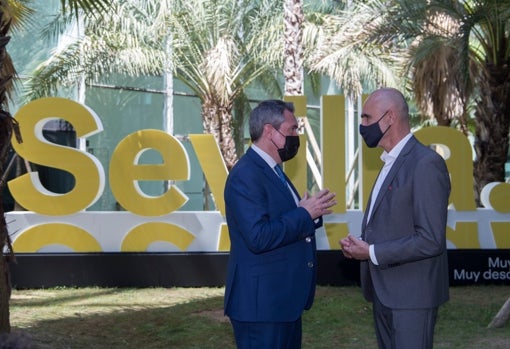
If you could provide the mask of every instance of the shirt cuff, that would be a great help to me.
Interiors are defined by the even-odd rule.
[[[369,244],[369,252],[370,258],[373,264],[375,265],[379,265],[379,264],[375,255],[374,246],[372,243],[370,246]]]

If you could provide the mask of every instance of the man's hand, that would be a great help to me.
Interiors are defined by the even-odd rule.
[[[301,200],[298,205],[298,206],[306,209],[309,213],[313,220],[321,216],[332,213],[331,207],[337,204],[336,199],[335,201],[336,194],[329,191],[329,189],[324,189],[315,194],[316,195],[310,196],[306,191]]]
[[[370,258],[369,251],[369,244],[364,241],[357,238],[351,235],[350,235],[345,238],[339,241],[343,253],[346,258],[353,258],[359,260],[365,260]]]

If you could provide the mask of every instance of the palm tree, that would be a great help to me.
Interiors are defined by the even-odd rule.
[[[375,44],[371,45],[366,43],[370,33],[366,26],[373,19],[360,2],[345,1],[343,5],[339,5],[313,12],[308,15],[305,23],[303,40],[305,48],[305,63],[311,72],[320,73],[330,77],[343,92],[345,96],[353,101],[360,97],[364,91],[372,89],[382,85],[398,87],[400,80],[400,72],[398,68],[399,55],[400,51],[390,50],[389,47]]]
[[[457,35],[459,28],[457,21],[446,13],[427,10],[427,3],[417,3],[406,0],[401,1],[385,2],[374,0],[354,7],[353,11],[359,15],[361,23],[356,24],[364,27],[367,34],[362,38],[365,42],[364,49],[371,49],[374,44],[384,47],[392,55],[398,54],[399,60],[394,62],[399,68],[401,78],[414,93],[413,97],[424,116],[436,121],[438,125],[447,126],[458,124],[458,128],[467,135],[467,122],[466,115],[469,105],[465,98],[470,87],[463,78],[463,73],[459,71],[458,57],[459,53],[455,47],[449,44],[452,36]]]
[[[348,5],[324,12],[314,12],[307,19],[304,30],[305,62],[311,71],[324,74],[334,80],[339,88],[343,90],[345,95],[354,98],[359,97],[365,89],[370,89],[383,84],[387,86],[399,86],[398,55],[390,47],[376,44],[367,46],[367,40],[370,34],[366,24],[375,19],[365,9],[363,4],[356,5]]]
[[[233,110],[245,112],[248,99],[245,92],[247,86],[268,71],[267,66],[260,62],[254,51],[264,45],[261,41],[263,29],[270,27],[270,19],[274,12],[274,6],[271,2],[240,0],[174,1],[163,4],[159,1],[132,1],[114,2],[115,9],[99,19],[90,16],[84,17],[85,33],[83,37],[56,54],[38,68],[30,81],[29,88],[32,98],[54,94],[62,85],[75,85],[82,75],[87,83],[92,83],[115,73],[137,76],[144,75],[161,76],[169,69],[201,99],[204,132],[214,134],[229,169],[237,160],[238,156],[243,150],[242,144],[234,142],[235,133],[240,127],[233,127]]]
[[[184,1],[180,3],[180,11],[173,14],[171,23],[173,39],[173,62],[175,75],[193,91],[201,99],[203,125],[205,132],[214,135],[221,149],[227,168],[231,168],[238,159],[238,155],[243,151],[242,144],[236,143],[232,131],[233,113],[237,101],[247,101],[245,90],[252,82],[268,72],[268,66],[260,62],[258,53],[268,44],[262,40],[268,27],[273,26],[274,14],[278,10],[272,2],[241,0],[229,0],[223,1],[210,0],[206,1]]]
[[[28,21],[31,11],[27,5],[30,1],[19,1],[9,0],[0,2],[0,120],[0,164],[0,191],[3,191],[5,185],[4,170],[4,165],[9,154],[11,137],[15,135],[16,141],[21,142],[21,137],[15,121],[8,111],[8,99],[13,87],[13,80],[16,75],[16,71],[8,53],[6,47],[10,39],[9,34],[12,28],[17,28]],[[12,249],[11,243],[4,216],[3,205],[0,208],[0,333],[9,333],[11,328],[10,323],[9,308],[10,290],[9,261],[14,260],[14,252]],[[81,9],[85,11],[94,11],[104,9],[107,4],[107,0],[81,0],[69,1],[61,0],[62,7],[75,13]]]
[[[21,142],[19,130],[15,121],[8,111],[8,98],[13,86],[13,79],[16,73],[6,47],[10,39],[9,35],[11,28],[19,24],[29,14],[29,9],[23,4],[2,1],[0,4],[0,62],[1,66],[0,73],[0,158],[1,162],[0,171],[0,178],[2,178],[0,189],[2,193],[5,186],[4,175],[4,166],[9,153],[11,136],[15,133],[17,142]],[[9,262],[14,256],[4,214],[3,203],[0,209],[0,333],[10,332],[9,307],[10,291]]]
[[[468,0],[464,1],[436,0],[417,2],[409,0],[400,0],[391,2],[375,0],[370,3],[370,11],[380,19],[372,23],[373,41],[395,47],[395,43],[408,45],[410,58],[408,62],[414,92],[419,105],[425,113],[433,113],[439,124],[449,124],[449,120],[458,120],[465,133],[468,105],[474,105],[475,131],[474,145],[476,157],[474,164],[475,194],[478,203],[481,189],[488,183],[496,181],[505,182],[505,166],[509,148],[510,110],[510,8],[509,1],[487,0]]]
[[[63,46],[49,58],[38,66],[25,85],[28,99],[34,99],[58,94],[61,88],[77,86],[82,78],[88,83],[105,81],[114,74],[123,74],[132,76],[151,75],[161,75],[165,55],[162,48],[164,36],[163,28],[166,19],[161,19],[159,1],[152,1],[142,2],[134,0],[132,1],[116,1],[109,4],[111,10],[99,17],[93,13],[84,13],[81,18],[84,29],[81,36]],[[47,31],[58,35],[64,31],[69,20],[64,13]]]

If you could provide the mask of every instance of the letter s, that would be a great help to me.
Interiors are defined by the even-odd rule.
[[[76,131],[77,137],[85,137],[102,131],[102,125],[97,115],[89,108],[81,104],[68,99],[51,97],[39,99],[29,103],[21,108],[15,116],[20,126],[23,143],[12,142],[15,151],[26,160],[34,163],[63,170],[72,174],[75,179],[75,187],[67,193],[61,194],[52,192],[43,187],[36,172],[26,174],[12,180],[7,184],[15,200],[27,210],[47,215],[66,215],[78,212],[85,209],[91,205],[99,198],[103,191],[105,182],[104,170],[98,159],[86,152],[52,143],[46,140],[43,135],[43,127],[49,120],[63,119],[71,123]]]

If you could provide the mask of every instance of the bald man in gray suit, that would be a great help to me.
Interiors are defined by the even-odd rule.
[[[449,299],[449,284],[446,241],[446,228],[448,200],[451,188],[448,170],[442,157],[418,141],[410,131],[408,105],[403,95],[396,89],[384,88],[372,93],[365,102],[361,116],[360,133],[369,148],[379,146],[385,150],[381,156],[384,164],[375,183],[363,217],[361,240],[350,235],[339,242],[346,257],[360,260],[360,279],[364,297],[373,304],[373,313],[378,346],[382,349],[428,349],[433,347],[433,335],[439,306]]]

